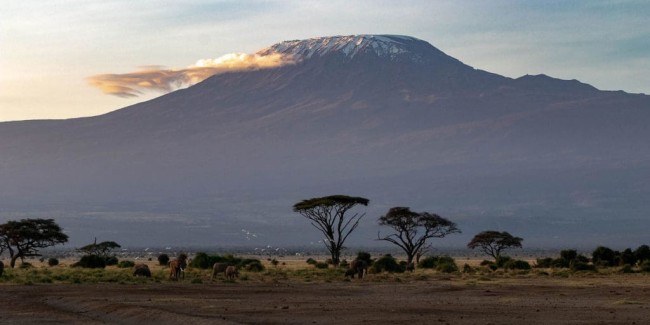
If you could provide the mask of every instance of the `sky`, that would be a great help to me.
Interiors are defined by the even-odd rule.
[[[0,5],[0,121],[36,119],[59,119],[99,115],[159,96],[171,89],[119,91],[97,81],[110,74],[127,75],[134,72],[155,69],[173,74],[182,71],[192,71],[197,67],[254,52],[282,41],[334,35],[375,34],[409,35],[426,41],[446,53],[473,67],[514,78],[529,74],[544,74],[563,79],[577,79],[601,89],[650,94],[650,1],[554,1],[461,1],[385,1],[379,0],[357,1],[336,0],[320,1],[218,1],[196,0],[175,1],[89,0],[1,0]]]

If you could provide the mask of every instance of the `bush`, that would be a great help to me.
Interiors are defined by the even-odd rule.
[[[604,266],[614,266],[618,265],[618,253],[607,247],[599,246],[592,253],[592,260],[595,265]]]
[[[634,270],[633,270],[631,265],[629,264],[624,264],[622,268],[619,271],[619,272],[624,273],[634,273]]]
[[[117,265],[118,263],[118,258],[115,256],[110,256],[105,258],[105,265],[108,266]]]
[[[207,269],[212,267],[216,261],[207,254],[203,252],[198,252],[192,260],[189,266],[193,268]]]
[[[48,261],[48,265],[52,267],[53,266],[57,266],[59,264],[59,260],[56,258],[49,258]]]
[[[400,273],[404,272],[405,269],[389,254],[387,254],[380,258],[375,261],[372,266],[372,270],[376,273],[387,272],[391,273],[395,272]]]
[[[568,262],[576,259],[577,255],[577,251],[575,250],[562,250],[560,253],[561,259],[562,259]]]
[[[439,262],[436,268],[438,272],[450,273],[457,272],[458,268],[455,262],[443,261],[444,262]]]
[[[231,263],[232,263],[237,266],[237,267],[242,268],[248,271],[259,272],[264,270],[265,268],[261,262],[260,260],[256,259],[233,259]]]
[[[587,257],[581,254],[580,254],[578,255],[577,255],[574,261],[579,262],[585,263],[589,263],[591,261]]]
[[[225,263],[229,265],[233,265],[246,270],[251,271],[260,271],[264,270],[264,267],[259,259],[243,259],[235,257],[231,254],[227,254],[222,256],[218,255],[209,255],[203,252],[198,252],[195,256],[190,263],[189,266],[193,268],[207,269],[211,269],[215,263]]]
[[[584,262],[576,261],[576,263],[575,261],[571,267],[572,272],[573,271],[596,271],[596,266],[592,264],[589,264]]]
[[[430,256],[423,259],[422,258],[418,264],[417,263],[418,268],[426,268],[431,269],[436,268],[440,264],[451,263],[455,263],[454,259],[448,256]]]
[[[33,266],[32,264],[27,262],[24,262],[20,264],[19,269],[25,269],[32,268]]]
[[[436,267],[438,263],[438,257],[429,256],[422,259],[417,263],[418,268],[431,269]]]
[[[452,257],[448,256],[442,256],[438,257],[438,264],[451,263],[455,263],[455,261]]]
[[[117,265],[118,268],[131,268],[135,266],[135,263],[132,261],[126,260],[122,260],[124,261],[120,261]]]
[[[198,252],[194,257],[189,264],[189,266],[193,268],[208,269],[210,268],[217,262],[215,257],[210,256],[204,252]]]
[[[471,265],[465,264],[464,263],[463,270],[462,272],[465,273],[471,274],[475,273],[475,269],[470,266]]]
[[[170,260],[169,256],[166,254],[163,254],[159,255],[157,259],[158,259],[159,265],[163,266],[167,266]]]
[[[512,259],[512,258],[508,256],[499,256],[496,260],[495,262],[496,264],[499,268],[503,268],[505,264],[513,260]]]
[[[138,276],[151,277],[151,272],[149,268],[146,264],[139,264],[135,266],[134,265],[134,270],[133,274],[134,276]]]
[[[650,246],[646,245],[640,245],[634,252],[635,257],[639,263],[640,264],[646,261],[650,260]]]
[[[350,266],[350,263],[346,260],[345,259],[343,260],[339,263],[339,267],[346,269]]]
[[[308,258],[306,261],[307,264],[312,265],[314,265],[318,262],[312,258]]]
[[[574,265],[580,264],[579,268],[588,268],[589,259],[581,254],[578,254],[576,250],[562,250],[560,253],[561,257],[554,259],[549,257],[545,258],[538,258],[534,267],[539,268],[569,268],[574,269]]]
[[[650,260],[646,260],[640,264],[640,270],[643,272],[650,272]]]
[[[507,262],[506,262],[503,267],[504,269],[517,270],[530,270],[531,268],[530,264],[526,261],[520,260],[511,260]]]
[[[569,260],[562,258],[557,258],[552,261],[551,266],[555,268],[569,268],[574,260]]]
[[[277,266],[279,263],[276,259],[272,259],[271,262],[271,263],[273,266]]]
[[[106,259],[103,257],[96,255],[85,255],[81,257],[82,258],[78,262],[73,264],[72,267],[93,268],[105,268],[106,264]]]
[[[505,265],[509,263],[514,261],[511,257],[505,256],[500,256],[500,257],[496,259],[496,261],[483,260],[480,264],[481,266],[485,266],[492,270],[493,271],[497,270],[499,268],[505,268]]]
[[[582,261],[585,257],[581,255],[578,255],[577,250],[571,249],[567,250],[562,250],[560,253],[560,258],[554,259],[548,258],[544,259],[544,263],[547,265],[542,267],[565,268],[570,268],[571,264],[578,260]],[[540,260],[538,258],[537,263],[539,265]],[[587,260],[583,262],[588,262]]]
[[[535,268],[549,268],[553,267],[553,258],[547,257],[545,258],[538,258],[536,259]]]
[[[495,262],[487,260],[483,260],[480,264],[482,266],[484,266],[488,268],[493,271],[497,270],[498,269],[498,265]]]
[[[327,269],[329,265],[328,263],[324,262],[317,262],[314,266],[319,269]]]
[[[637,261],[637,259],[633,251],[629,248],[625,249],[620,255],[619,262],[619,264],[624,265],[628,264],[629,265],[636,265]]]
[[[589,259],[582,255],[578,255],[576,258],[576,259],[570,261],[568,267],[573,270],[574,269],[576,264],[586,265],[590,265],[589,263]],[[595,271],[595,266],[594,269]]]
[[[253,259],[249,259],[247,263],[242,263],[244,269],[248,271],[255,272],[260,272],[264,270],[265,269],[261,262],[259,260]]]

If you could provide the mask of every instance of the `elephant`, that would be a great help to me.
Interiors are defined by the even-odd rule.
[[[169,262],[170,271],[170,275],[169,277],[170,279],[179,280],[181,277],[184,278],[184,270],[187,266],[187,255],[183,254],[180,254],[176,259]]]
[[[226,278],[229,280],[234,280],[235,277],[238,277],[239,273],[236,267],[234,266],[228,266],[225,271]]]
[[[368,264],[366,261],[362,260],[354,259],[350,264],[350,268],[346,271],[345,276],[348,277],[354,278],[354,274],[358,274],[358,278],[361,279],[366,275],[367,275],[368,269]]]
[[[214,263],[211,278],[211,280],[215,278],[217,274],[223,272],[224,274],[229,265],[225,263],[221,263],[217,262],[218,263]]]

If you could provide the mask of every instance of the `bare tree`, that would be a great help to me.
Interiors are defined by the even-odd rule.
[[[413,212],[407,207],[394,207],[389,210],[387,214],[379,218],[379,225],[392,227],[396,232],[382,238],[378,232],[378,240],[382,240],[390,242],[401,248],[407,254],[407,263],[411,264],[414,258],[421,256],[431,246],[426,242],[432,238],[441,238],[453,233],[460,233],[460,231],[454,223],[436,214],[424,212],[422,213]]]
[[[340,261],[340,256],[345,241],[353,230],[358,226],[359,222],[366,213],[360,214],[356,213],[350,217],[346,217],[346,212],[357,205],[368,205],[369,200],[361,197],[353,197],[342,195],[329,196],[304,200],[298,203],[293,206],[293,211],[298,213],[310,220],[312,225],[323,233],[325,237],[324,244],[330,253],[333,264],[338,265]]]
[[[484,231],[474,236],[474,237],[466,246],[471,249],[479,248],[486,254],[493,257],[495,261],[499,259],[501,251],[507,249],[516,247],[521,248],[523,239],[519,237],[515,237],[507,232],[489,231]]]

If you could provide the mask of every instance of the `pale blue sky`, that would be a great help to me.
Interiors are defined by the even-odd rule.
[[[107,95],[88,85],[86,78],[98,74],[131,72],[142,66],[158,65],[176,68],[185,68],[200,59],[217,57],[232,52],[250,53],[284,40],[333,35],[368,34],[400,34],[418,37],[471,66],[510,77],[543,73],[563,79],[576,79],[606,90],[622,90],[635,93],[650,93],[650,1],[327,1],[156,1],[20,0],[0,3],[0,121],[28,119],[63,118],[101,114],[160,95],[152,92],[136,98],[123,98]]]

